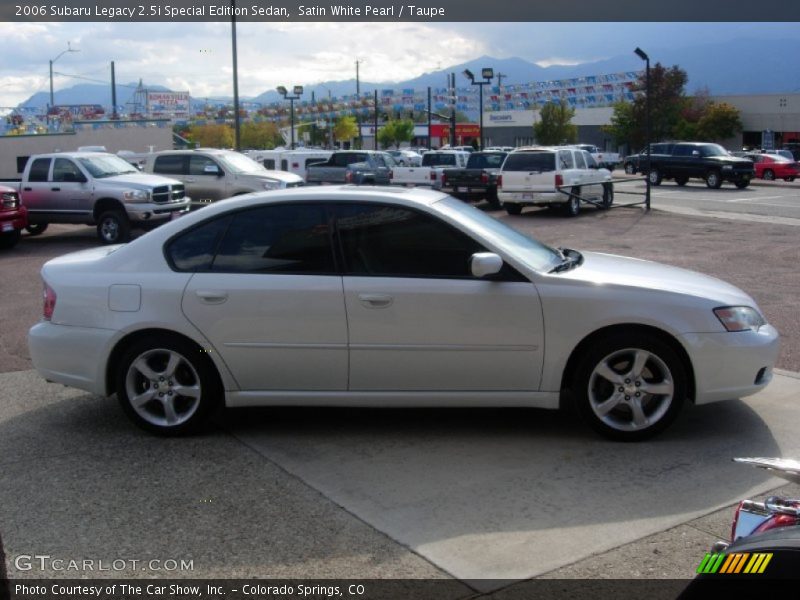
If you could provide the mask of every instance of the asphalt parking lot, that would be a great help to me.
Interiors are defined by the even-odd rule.
[[[41,552],[65,558],[193,559],[195,570],[168,574],[172,577],[451,578],[467,581],[454,598],[504,588],[491,597],[514,597],[513,580],[532,578],[689,578],[711,542],[727,534],[733,501],[778,487],[780,481],[728,461],[735,455],[800,456],[798,398],[800,362],[798,248],[796,227],[781,220],[794,218],[767,208],[763,221],[682,214],[684,199],[655,196],[651,213],[628,207],[601,213],[589,207],[576,219],[566,219],[558,211],[532,210],[517,218],[494,212],[500,219],[550,244],[637,256],[702,271],[734,283],[753,295],[783,338],[779,366],[783,371],[765,392],[751,398],[686,410],[672,429],[650,443],[623,445],[602,441],[565,414],[523,410],[459,410],[251,409],[225,412],[206,436],[174,440],[155,438],[133,429],[113,402],[44,382],[30,371],[24,334],[41,312],[39,268],[51,256],[96,245],[92,229],[57,225],[0,257],[0,531],[7,557]],[[67,576],[55,571],[19,571],[11,561],[8,575],[18,577]],[[114,575],[165,576],[131,569]],[[753,188],[751,195],[777,195],[766,188]]]

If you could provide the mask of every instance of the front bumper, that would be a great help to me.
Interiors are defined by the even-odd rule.
[[[745,181],[751,181],[754,177],[754,171],[742,171],[722,169],[721,171],[721,175],[724,181],[732,182]]]
[[[756,393],[765,387],[772,379],[772,370],[778,356],[779,348],[779,334],[772,325],[764,325],[758,331],[707,333],[691,333],[680,336],[682,342],[688,353],[694,369],[695,381],[695,404],[704,404],[718,401],[745,397]]]
[[[13,231],[18,231],[26,227],[28,223],[27,218],[27,207],[21,206],[16,209],[0,210],[0,233],[9,233]]]
[[[28,337],[30,355],[34,366],[41,376],[48,380],[87,391],[94,394],[105,396],[105,372],[109,350],[116,332],[112,330],[59,325],[46,321],[40,321],[29,330]]]
[[[186,197],[177,202],[155,203],[127,203],[125,207],[129,219],[133,222],[157,221],[168,220],[172,218],[173,213],[177,213],[188,212],[191,205],[191,198]]]

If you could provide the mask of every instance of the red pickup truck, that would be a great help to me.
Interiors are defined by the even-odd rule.
[[[27,209],[20,205],[19,195],[16,190],[4,186],[0,186],[0,249],[9,249],[15,246],[19,240],[21,235],[21,231],[28,225],[27,214]]]

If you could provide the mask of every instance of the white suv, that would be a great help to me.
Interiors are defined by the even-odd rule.
[[[587,151],[569,147],[521,147],[508,154],[502,166],[498,180],[498,200],[510,215],[520,215],[524,206],[564,206],[569,216],[575,216],[579,213],[581,200],[591,201],[604,208],[608,208],[613,203],[613,188],[610,171],[598,167],[597,163]]]

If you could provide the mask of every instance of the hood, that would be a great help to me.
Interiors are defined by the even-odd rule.
[[[153,174],[145,173],[132,173],[130,174],[118,175],[94,180],[98,186],[110,185],[129,188],[142,189],[148,189],[159,186],[168,185],[183,185],[180,181]]]
[[[715,156],[711,157],[707,157],[707,160],[712,160],[724,163],[732,164],[740,166],[752,166],[753,162],[752,160],[740,157],[732,156]]]
[[[740,289],[719,279],[696,272],[651,261],[595,252],[583,252],[584,261],[582,265],[558,275],[564,278],[595,284],[634,287],[659,290],[709,299],[721,305],[745,305],[757,308],[753,299]]]
[[[303,180],[301,177],[293,173],[276,170],[266,170],[264,171],[241,173],[236,176],[239,178],[245,179],[268,180],[273,180],[282,182],[288,184],[296,183]]]

